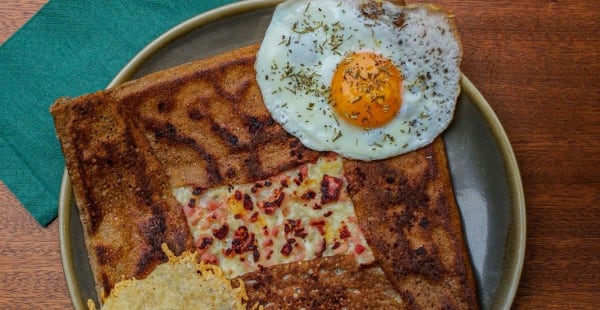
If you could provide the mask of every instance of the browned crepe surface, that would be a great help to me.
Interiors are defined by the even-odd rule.
[[[250,300],[249,304],[258,303],[268,309],[284,308],[289,309],[337,309],[343,307],[347,309],[401,309],[405,307],[400,295],[387,279],[385,274],[379,266],[362,267],[357,264],[353,256],[331,256],[304,262],[272,266],[240,277],[246,282],[246,290]]]
[[[247,183],[272,176],[282,171],[316,159],[320,153],[309,150],[272,120],[264,105],[255,79],[254,62],[257,49],[255,45],[153,74],[105,91],[73,99],[61,99],[51,109],[62,146],[84,227],[86,244],[94,276],[103,297],[123,277],[144,277],[157,264],[166,260],[160,249],[161,242],[166,242],[176,254],[193,247],[192,238],[181,210],[170,191],[172,187],[188,185],[203,189],[225,184]],[[437,307],[477,308],[475,288],[448,173],[443,143],[439,138],[433,145],[412,153],[386,160],[371,162],[345,161],[344,165],[360,225],[378,260],[373,266],[359,267],[346,257],[321,258],[313,261],[273,267],[243,276],[248,288],[249,304],[256,302],[284,308],[295,308],[303,305],[310,308],[365,307]],[[403,306],[391,292],[395,289],[402,296]],[[316,298],[315,289],[324,294]],[[324,271],[314,277],[316,269]]]
[[[255,80],[254,62],[258,45],[253,45],[184,66],[153,74],[137,81],[112,90],[109,94],[124,105],[129,107],[129,117],[135,119],[160,162],[164,165],[171,186],[192,185],[208,189],[217,185],[253,182],[316,159],[319,153],[307,149],[272,119],[264,104]]]
[[[476,290],[466,247],[464,242],[460,218],[452,188],[444,145],[442,138],[438,138],[430,145],[416,151],[382,161],[371,162],[345,161],[344,168],[349,184],[349,193],[356,207],[357,219],[369,245],[373,251],[378,262],[410,308],[474,309],[478,307]]]
[[[119,104],[104,93],[97,93],[69,101],[63,100],[52,108],[57,133],[61,141],[65,158],[82,224],[89,260],[100,297],[106,298],[114,284],[123,278],[143,278],[157,265],[168,260],[161,249],[163,241],[178,255],[184,250],[193,248],[193,242],[182,211],[175,198],[170,195],[163,165],[154,156],[147,141],[134,120],[127,117]]]

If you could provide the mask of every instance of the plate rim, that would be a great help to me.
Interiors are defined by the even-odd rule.
[[[524,263],[526,244],[526,209],[524,192],[520,173],[515,155],[507,135],[497,116],[487,101],[466,75],[461,74],[461,91],[470,98],[473,105],[483,117],[491,132],[501,153],[502,160],[509,184],[510,204],[511,211],[506,248],[511,252],[517,254],[507,260],[504,256],[503,268],[510,267],[510,270],[503,270],[501,281],[498,287],[498,291],[492,302],[492,309],[510,309],[516,295]],[[273,7],[284,0],[246,0],[222,6],[196,15],[171,28],[152,41],[133,57],[116,75],[106,88],[113,87],[128,80],[135,72],[143,64],[158,51],[169,43],[202,26],[225,18],[262,9]],[[72,243],[70,235],[71,225],[71,211],[74,199],[70,178],[65,167],[61,181],[58,218],[59,222],[59,244],[64,275],[72,302],[75,309],[87,309],[85,304],[75,276]]]
[[[526,207],[524,191],[516,157],[507,135],[500,121],[487,101],[466,75],[461,74],[461,85],[462,91],[470,98],[473,105],[481,114],[489,127],[500,151],[509,185],[509,190],[511,205],[511,214],[509,223],[505,248],[509,246],[511,251],[517,254],[508,262],[506,256],[503,259],[503,268],[512,267],[510,272],[503,270],[503,274],[495,297],[492,301],[492,309],[510,309],[517,292],[524,263],[526,246]]]

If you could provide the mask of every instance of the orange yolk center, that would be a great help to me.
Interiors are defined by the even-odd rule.
[[[368,52],[356,52],[345,57],[337,67],[332,78],[330,100],[335,111],[344,120],[354,125],[364,128],[380,127],[391,121],[399,111],[402,101],[401,91],[402,77],[395,65],[386,57]]]

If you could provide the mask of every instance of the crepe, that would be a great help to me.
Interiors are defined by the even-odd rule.
[[[159,247],[164,241],[176,254],[195,248],[184,217],[170,189],[181,186],[192,186],[200,191],[220,185],[245,183],[267,178],[287,169],[314,161],[323,154],[307,149],[272,120],[262,101],[253,66],[258,45],[253,45],[149,75],[105,91],[72,99],[61,98],[51,108],[80,213],[90,262],[101,298],[105,298],[117,282],[124,278],[143,277],[158,264],[168,260]],[[431,306],[470,309],[477,309],[476,290],[453,195],[442,141],[440,137],[433,145],[404,156],[374,162],[344,161],[350,195],[354,201],[359,224],[378,260],[369,266],[360,266],[346,257],[336,256],[266,268],[241,276],[246,283],[248,303],[280,308],[342,308],[427,308]]]

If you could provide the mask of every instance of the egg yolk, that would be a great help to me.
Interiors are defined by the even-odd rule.
[[[392,120],[399,111],[402,101],[401,89],[402,85],[402,76],[394,64],[386,57],[370,52],[354,52],[345,57],[337,67],[332,79],[330,101],[337,114],[346,121],[352,124],[366,129],[383,126]]]

